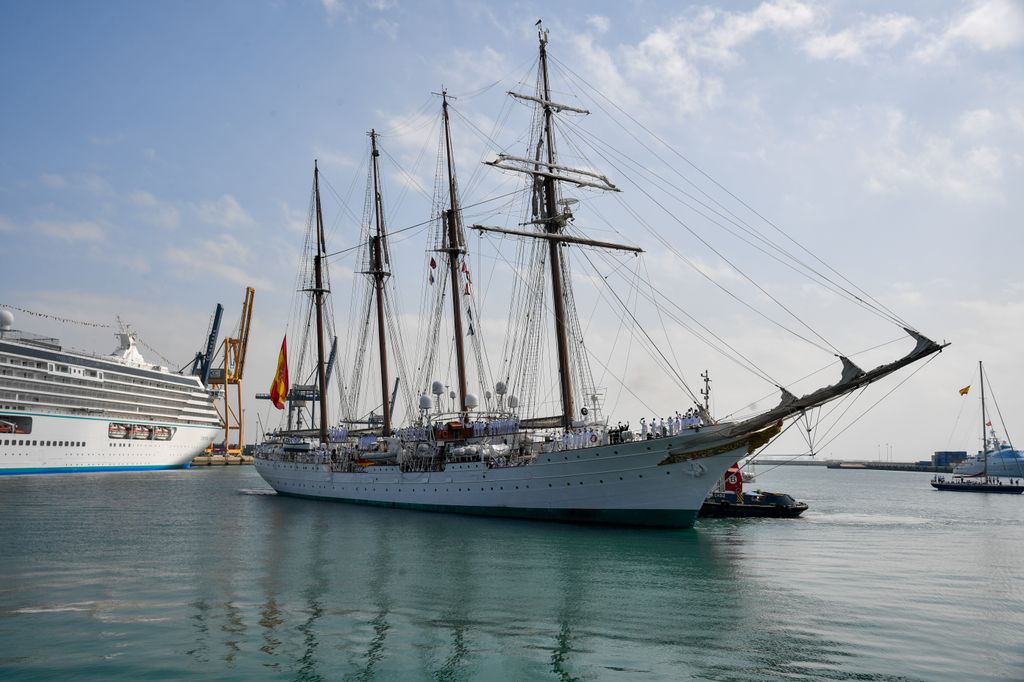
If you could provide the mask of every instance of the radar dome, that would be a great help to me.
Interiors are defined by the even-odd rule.
[[[8,330],[12,327],[14,320],[14,314],[7,310],[0,310],[0,330]]]
[[[452,401],[453,400],[456,398],[456,393],[453,389],[451,392],[450,390],[449,397]]]
[[[432,382],[431,389],[431,393],[438,396],[443,395],[444,391],[444,385],[439,381],[436,380]]]
[[[485,390],[484,396],[485,400],[489,401],[492,397],[492,392],[489,390]]]
[[[496,394],[500,396],[505,394],[507,390],[506,384],[500,380],[495,386],[495,390]]]
[[[514,409],[518,407],[519,402],[516,396],[510,396],[508,400],[508,404],[510,408]]]
[[[471,393],[467,393],[465,396],[465,404],[468,409],[474,409],[478,406],[479,402],[477,396]]]
[[[430,396],[426,394],[422,394],[419,398],[419,409],[424,410],[431,410],[433,402]]]

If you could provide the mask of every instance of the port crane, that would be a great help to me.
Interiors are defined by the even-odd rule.
[[[215,403],[224,431],[224,439],[222,445],[214,449],[227,455],[241,455],[244,442],[244,419],[242,403],[242,382],[251,324],[254,291],[254,287],[247,286],[238,325],[233,336],[225,338],[222,345],[222,367],[209,367],[207,386],[223,386],[223,408]],[[232,431],[237,434],[233,442]],[[231,386],[235,387],[232,392]]]

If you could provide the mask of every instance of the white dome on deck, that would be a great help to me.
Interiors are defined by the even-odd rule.
[[[468,409],[473,409],[477,407],[479,403],[478,399],[476,395],[468,392],[465,396],[465,404]]]
[[[14,321],[14,314],[7,310],[0,310],[0,330],[7,330],[11,329]]]
[[[444,391],[444,385],[439,381],[436,380],[432,382],[431,389],[431,393],[438,396],[443,395]]]
[[[430,396],[426,394],[422,394],[419,398],[419,409],[424,410],[429,410],[433,407],[433,402]]]

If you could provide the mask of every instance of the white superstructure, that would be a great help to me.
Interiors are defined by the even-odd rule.
[[[0,312],[0,474],[76,472],[82,471],[162,469],[183,466],[208,446],[219,432],[219,419],[213,404],[213,397],[197,377],[174,374],[166,368],[145,362],[135,345],[134,335],[127,333],[118,334],[119,346],[110,356],[96,356],[64,350],[57,340],[9,328],[14,316],[6,311]]]

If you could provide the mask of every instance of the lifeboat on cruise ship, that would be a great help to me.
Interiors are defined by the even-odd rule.
[[[108,437],[114,439],[122,439],[126,437],[128,430],[124,424],[112,423],[108,427]]]
[[[130,438],[134,440],[146,440],[150,438],[151,434],[151,430],[148,426],[142,425],[132,425],[130,432]]]
[[[169,440],[173,432],[171,428],[163,426],[158,426],[153,428],[153,438],[156,440]]]

